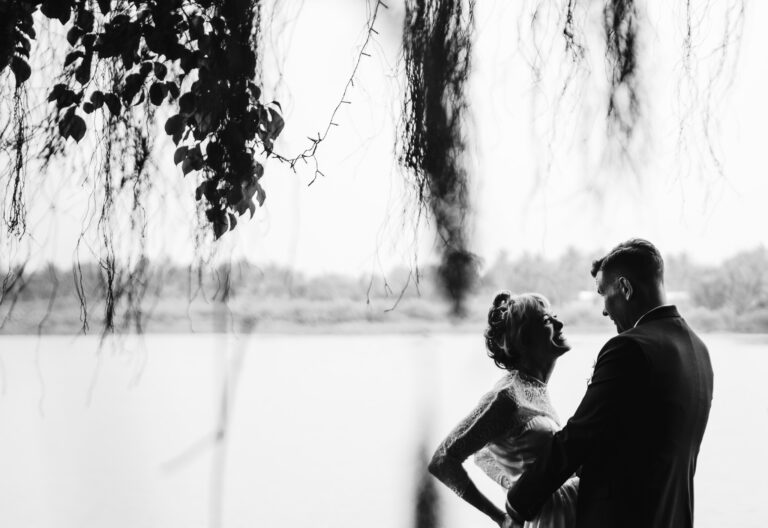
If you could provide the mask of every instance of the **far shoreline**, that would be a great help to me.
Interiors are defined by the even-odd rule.
[[[137,332],[134,328],[124,329],[117,329],[113,332],[88,331],[84,332],[79,328],[73,328],[71,332],[60,328],[42,329],[42,332],[32,331],[11,331],[7,328],[0,332],[0,337],[19,337],[40,338],[45,337],[94,338],[103,339],[143,336],[200,336],[217,335],[291,337],[380,335],[384,336],[401,335],[408,336],[455,335],[476,335],[481,339],[485,327],[483,322],[471,321],[455,323],[447,322],[372,322],[358,321],[329,324],[301,324],[282,321],[263,321],[247,329],[238,324],[225,324],[223,328],[213,322],[206,324],[195,324],[193,328],[188,324],[163,325],[149,323],[142,332]],[[582,325],[566,326],[566,335],[571,334],[575,336],[590,335],[603,335],[607,338],[616,334],[612,326]],[[750,341],[768,342],[768,333],[760,332],[742,332],[730,330],[702,330],[693,328],[702,335],[727,335]]]

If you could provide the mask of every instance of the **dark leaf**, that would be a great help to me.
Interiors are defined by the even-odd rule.
[[[199,170],[203,168],[204,162],[199,144],[193,148],[189,149],[186,156],[186,160],[190,160],[192,170]]]
[[[219,239],[223,234],[227,232],[228,226],[226,221],[226,217],[221,217],[223,218],[218,218],[213,222],[214,238]]]
[[[183,116],[177,114],[170,117],[166,122],[164,127],[166,134],[171,135],[181,134],[185,127],[185,122]]]
[[[191,159],[187,157],[188,158],[185,158],[182,164],[182,170],[184,175],[185,175],[194,170],[193,163]]]
[[[219,168],[221,165],[224,151],[220,144],[217,142],[210,141],[206,148],[207,161],[208,165],[215,169]]]
[[[14,56],[11,61],[11,69],[15,77],[17,87],[27,81],[31,75],[31,69],[29,65],[23,57],[18,56]]]
[[[166,86],[170,95],[172,99],[175,99],[179,97],[180,91],[178,86],[175,82],[171,81],[167,81]]]
[[[267,109],[269,113],[270,117],[268,129],[269,131],[269,139],[275,140],[282,131],[284,126],[284,122],[281,109],[279,103],[274,101]]]
[[[186,157],[187,151],[188,151],[188,147],[186,146],[182,146],[177,148],[174,154],[174,163],[177,165],[183,161]]]
[[[57,100],[57,108],[61,109],[69,106],[75,103],[78,99],[75,93],[71,89],[64,88],[58,96],[56,100]]]
[[[70,133],[71,137],[78,143],[84,136],[87,129],[85,122],[80,116],[76,115],[72,118]]]
[[[244,198],[243,190],[241,185],[232,185],[227,193],[227,203],[231,206],[236,208],[242,202]]]
[[[203,135],[207,135],[212,130],[213,120],[212,116],[210,112],[195,112],[195,118],[198,124],[199,132]]]
[[[84,112],[88,114],[92,113],[95,109],[94,105],[90,102],[84,102],[82,106]]]
[[[48,97],[48,102],[57,101],[66,89],[67,88],[65,84],[61,83],[54,85]]]
[[[253,99],[257,100],[260,98],[261,92],[260,88],[255,84],[254,83],[249,81],[248,84],[248,88],[252,95]]]
[[[125,80],[122,96],[123,101],[127,105],[129,105],[138,93],[143,83],[142,78],[139,74],[134,73],[127,76]]]
[[[111,34],[100,34],[96,39],[94,43],[94,48],[97,52],[99,58],[106,58],[115,57],[120,52]]]
[[[71,14],[72,0],[44,0],[40,9],[45,16],[52,19],[56,18],[64,25],[69,21]]]
[[[197,61],[198,59],[197,52],[193,52],[186,49],[182,53],[180,59],[180,65],[182,69],[185,73],[189,73],[193,68],[197,67]]]
[[[234,230],[237,224],[237,218],[231,213],[228,214],[229,224],[229,230]]]
[[[82,42],[87,54],[91,54],[94,50],[95,43],[96,39],[96,35],[92,33],[87,33],[82,38]]]
[[[79,50],[71,52],[66,56],[64,64],[65,67],[71,64],[76,60],[79,58],[85,57],[83,51]]]
[[[260,206],[263,206],[263,204],[266,198],[266,194],[263,188],[260,184],[256,183],[256,197],[258,202]],[[251,216],[253,216],[253,212],[252,211]]]
[[[84,137],[87,128],[83,119],[74,113],[74,107],[71,107],[65,114],[59,123],[59,131],[63,138],[71,137],[78,142]]]
[[[221,215],[221,211],[215,208],[211,207],[205,211],[205,214],[208,221],[212,223]]]
[[[208,180],[208,185],[204,189],[204,195],[206,199],[207,199],[209,203],[213,203],[217,202],[218,198],[217,184],[216,180]]]
[[[97,109],[102,107],[105,101],[104,94],[100,91],[97,90],[92,93],[90,97],[90,101],[93,105],[93,107]]]
[[[104,96],[104,103],[108,108],[110,112],[113,116],[119,116],[121,108],[121,104],[117,96],[113,93],[105,93]]]
[[[97,0],[97,2],[102,13],[102,14],[106,15],[110,10],[110,0]]]
[[[237,214],[242,216],[245,212],[249,210],[249,205],[250,199],[243,199],[234,206],[235,210]]]
[[[155,77],[159,80],[163,80],[167,73],[167,67],[163,63],[159,62],[155,62],[153,67],[154,69],[154,73]]]
[[[69,137],[70,133],[70,127],[72,119],[74,114],[67,111],[59,122],[58,127],[60,134],[65,139]]]
[[[95,18],[93,13],[86,9],[82,9],[84,10],[79,11],[77,15],[75,24],[84,32],[87,33],[93,31],[94,24]]]
[[[91,62],[90,57],[86,57],[81,63],[76,70],[75,76],[76,80],[82,85],[84,85],[90,80],[91,74]]]
[[[119,49],[119,54],[123,63],[123,66],[126,71],[130,70],[133,68],[135,61],[135,54],[133,49],[125,45],[120,51]]]
[[[190,114],[195,111],[196,99],[194,93],[188,92],[183,94],[179,100],[179,104],[180,112],[186,114]]]
[[[76,26],[74,26],[68,31],[66,36],[67,40],[71,46],[75,46],[81,37],[84,33],[82,29]]]
[[[146,78],[149,74],[149,73],[153,71],[153,63],[146,61],[141,64],[139,71],[140,76],[141,74],[142,80]]]
[[[164,83],[156,82],[151,85],[149,91],[149,95],[150,101],[153,105],[158,106],[161,104],[167,93],[167,88]]]
[[[255,160],[253,162],[253,173],[257,181],[263,177],[264,172],[264,168],[262,164]]]

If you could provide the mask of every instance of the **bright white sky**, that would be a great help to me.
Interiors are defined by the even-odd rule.
[[[540,29],[534,38],[527,18],[537,2],[482,1],[477,3],[474,69],[470,87],[469,164],[475,208],[473,249],[488,263],[503,249],[513,256],[529,251],[557,257],[568,245],[587,250],[605,249],[630,236],[643,236],[655,242],[665,254],[687,251],[698,262],[715,262],[740,250],[768,243],[766,230],[768,182],[764,159],[768,101],[764,94],[768,79],[768,36],[759,22],[768,19],[767,3],[747,0],[742,44],[734,43],[721,76],[705,89],[716,68],[728,5],[739,5],[736,0],[711,3],[710,14],[693,25],[692,82],[686,82],[682,42],[685,34],[684,13],[669,11],[668,2],[651,1],[643,15],[640,67],[643,73],[644,141],[635,156],[635,171],[606,159],[604,109],[605,79],[598,11],[582,16],[592,53],[587,55],[588,73],[577,76],[559,106],[557,96],[569,63],[562,59],[561,24],[547,11],[539,13]],[[347,97],[351,102],[336,115],[337,125],[320,148],[318,157],[324,176],[308,187],[313,168],[299,166],[297,174],[270,160],[263,180],[268,200],[252,221],[244,221],[219,244],[218,253],[226,258],[244,256],[258,263],[277,262],[313,274],[332,271],[357,274],[408,265],[417,253],[420,264],[434,260],[434,238],[428,229],[416,230],[394,150],[402,85],[400,43],[403,9],[401,0],[389,0],[375,25],[377,31]],[[282,0],[266,36],[265,95],[282,103],[287,123],[276,149],[288,156],[307,147],[306,137],[324,129],[351,73],[374,2],[359,0]],[[183,199],[164,199],[150,204],[149,253],[186,261],[194,251],[189,226],[194,182],[186,182],[165,156],[159,156],[157,178],[173,183]],[[37,225],[34,254],[69,264],[84,211],[84,200],[73,191],[55,212]],[[725,178],[718,176],[703,139],[702,114],[708,92],[711,96],[712,142],[723,163]],[[533,38],[541,43],[543,81],[536,86],[528,62],[534,59]]]

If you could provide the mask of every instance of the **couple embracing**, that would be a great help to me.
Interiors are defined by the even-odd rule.
[[[693,526],[694,500],[693,480],[699,450],[712,402],[713,374],[707,348],[679,314],[675,306],[666,304],[662,256],[650,242],[634,238],[619,245],[593,264],[591,272],[604,303],[603,314],[613,320],[618,333],[600,350],[585,394],[573,416],[561,427],[547,394],[547,384],[558,357],[570,349],[561,323],[552,312],[548,301],[539,294],[512,295],[504,290],[497,295],[490,310],[485,337],[488,355],[507,373],[441,444],[430,462],[430,471],[464,500],[493,519],[500,527],[551,528],[685,528]],[[498,507],[476,487],[461,464],[473,454],[477,465],[508,492],[504,510]]]

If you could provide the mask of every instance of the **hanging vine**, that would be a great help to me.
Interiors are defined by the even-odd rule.
[[[619,135],[620,141],[625,145],[629,143],[635,131],[641,111],[637,73],[638,63],[638,15],[635,0],[607,0],[603,12],[603,25],[605,33],[606,52],[609,74],[609,89],[607,110],[606,114],[610,131],[616,131]]]
[[[468,248],[468,219],[469,213],[468,176],[464,164],[466,142],[464,126],[468,108],[465,87],[470,71],[474,3],[460,0],[407,0],[403,43],[407,84],[402,124],[404,145],[401,160],[413,178],[413,184],[419,204],[428,210],[435,223],[442,245],[442,256],[439,273],[444,289],[452,301],[455,314],[463,311],[463,302],[476,276],[476,259]]]

